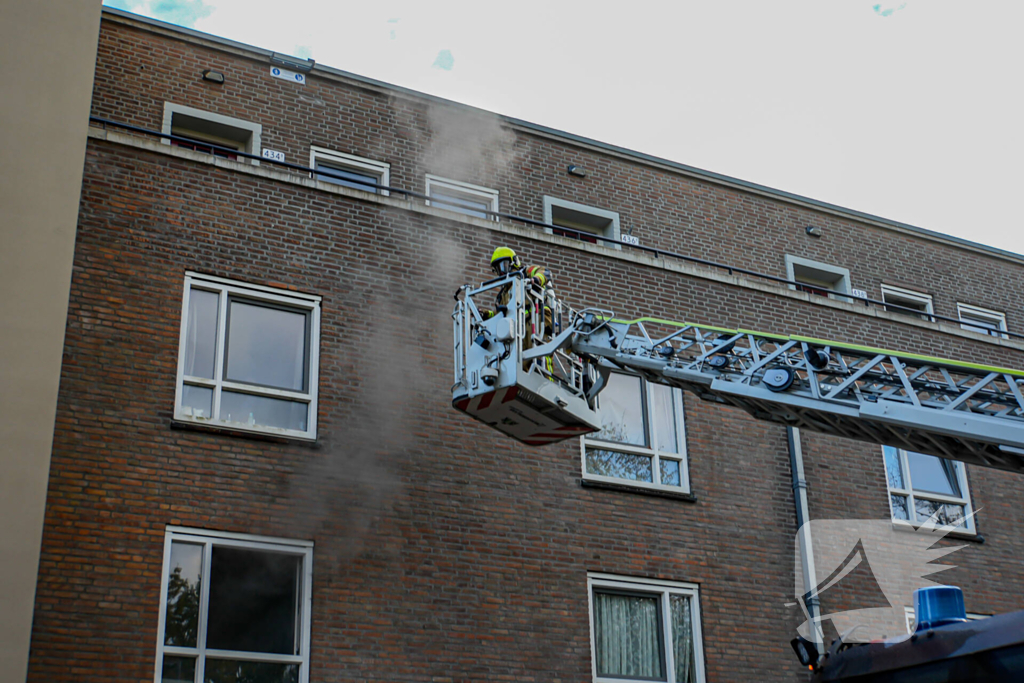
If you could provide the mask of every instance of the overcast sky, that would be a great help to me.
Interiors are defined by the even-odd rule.
[[[508,0],[504,2],[426,2],[307,0],[104,0],[106,4],[272,50],[315,59],[319,63],[749,181],[1024,254],[1024,226],[1016,205],[1024,179],[1024,118],[1021,104],[1024,3],[866,0],[821,0],[651,3]]]

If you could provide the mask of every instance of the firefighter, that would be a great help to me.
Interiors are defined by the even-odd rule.
[[[509,247],[498,247],[493,253],[491,259],[491,267],[496,276],[504,276],[516,271],[522,272],[526,277],[527,288],[534,286],[540,290],[541,299],[544,303],[544,328],[540,333],[545,342],[553,335],[553,312],[546,299],[554,297],[552,286],[553,278],[549,271],[542,266],[534,265],[524,267],[518,255]],[[496,309],[504,311],[511,296],[511,284],[500,288],[496,301]],[[524,337],[523,350],[533,347],[531,318],[532,306],[526,306],[526,315],[527,333]],[[553,360],[549,357],[545,357],[545,364],[549,372],[553,372]],[[495,311],[483,311],[483,319],[489,319],[496,315]]]

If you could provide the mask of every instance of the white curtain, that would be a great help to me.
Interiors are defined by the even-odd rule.
[[[672,594],[670,597],[673,647],[673,652],[675,660],[675,683],[692,683],[696,680],[694,670],[693,633],[692,629],[690,596]]]
[[[596,642],[597,675],[665,680],[664,660],[660,630],[661,626],[658,604],[660,598],[656,596],[647,597],[595,592],[594,599]]]

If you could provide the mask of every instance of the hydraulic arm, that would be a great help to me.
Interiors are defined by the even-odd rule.
[[[456,364],[452,403],[461,410],[531,445],[549,443],[599,429],[598,400],[610,372],[617,369],[638,374],[651,381],[684,389],[703,399],[742,408],[754,417],[804,429],[921,452],[1004,470],[1024,471],[1024,372],[794,335],[787,336],[647,318],[631,321],[616,320],[610,312],[590,309],[577,312],[555,301],[552,329],[545,329],[543,307],[553,300],[515,275],[474,288],[460,288],[454,316]],[[510,390],[533,401],[529,406],[548,421],[523,431],[520,415],[499,409]],[[474,302],[497,292],[507,292],[507,304],[488,321]]]

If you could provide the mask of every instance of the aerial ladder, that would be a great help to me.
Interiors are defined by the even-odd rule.
[[[819,339],[648,318],[626,321],[615,318],[613,312],[590,308],[576,311],[516,271],[474,287],[467,285],[457,290],[454,312],[454,362],[453,407],[529,446],[541,446],[601,430],[597,401],[613,370],[632,372],[652,382],[685,390],[704,400],[741,408],[756,418],[822,433],[891,446],[988,467],[1024,473],[1024,371]]]

